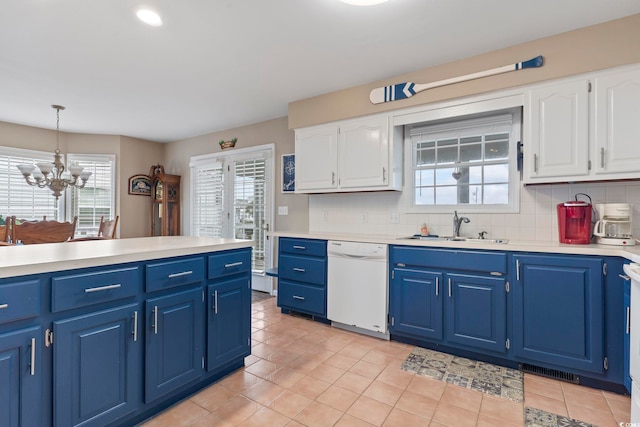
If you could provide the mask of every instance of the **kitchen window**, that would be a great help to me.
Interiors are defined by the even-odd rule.
[[[411,165],[407,168],[410,172],[406,182],[410,184],[412,210],[449,212],[460,208],[467,212],[518,212],[519,173],[516,166],[517,144],[520,138],[521,109],[517,108],[462,118],[453,118],[442,121],[414,124],[405,126],[405,143],[409,150],[405,162]]]

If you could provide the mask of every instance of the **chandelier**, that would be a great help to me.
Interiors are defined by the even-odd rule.
[[[41,188],[49,187],[57,201],[67,187],[83,188],[92,172],[83,171],[83,167],[79,166],[70,166],[69,171],[65,174],[65,166],[61,160],[61,153],[59,147],[59,120],[60,110],[64,110],[65,106],[55,105],[50,106],[56,110],[56,147],[53,163],[47,162],[37,163],[36,166],[29,164],[16,165],[23,175],[27,184]]]

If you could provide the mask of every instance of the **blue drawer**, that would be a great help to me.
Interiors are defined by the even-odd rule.
[[[279,279],[286,279],[326,286],[326,259],[281,254],[278,269],[278,275]]]
[[[52,312],[57,312],[136,296],[139,292],[140,278],[138,267],[115,269],[57,277],[52,278]]]
[[[325,289],[312,286],[284,281],[280,279],[278,291],[278,306],[285,307],[294,310],[312,314],[316,314],[325,316],[326,312],[326,298]]]
[[[229,275],[247,272],[251,271],[251,250],[235,250],[237,251],[222,252],[208,256],[208,279],[212,279]]]
[[[40,312],[40,280],[29,280],[31,281],[16,282],[0,285],[0,323],[4,323],[21,319],[32,317],[36,317]]]
[[[288,238],[279,238],[279,251],[283,253],[297,254],[302,255],[310,256],[325,257],[327,253],[326,248],[328,243],[324,240],[304,239]]]
[[[205,267],[204,256],[170,261],[165,261],[146,265],[146,291],[149,292],[172,288],[205,281]]]
[[[390,252],[391,256],[391,262],[393,267],[400,267],[404,266],[413,267],[428,267],[444,269],[487,272],[489,273],[493,272],[502,274],[506,274],[507,270],[507,255],[503,252],[439,249],[427,249],[415,247],[403,246],[393,246]]]

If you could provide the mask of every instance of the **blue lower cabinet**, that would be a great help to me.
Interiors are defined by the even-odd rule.
[[[136,324],[140,314],[137,303],[117,308],[57,321],[53,325],[55,341],[53,349],[54,376],[53,383],[54,426],[104,426],[136,410],[140,402],[139,389],[140,376],[138,370],[142,353],[142,342],[140,332],[140,326]]]
[[[416,337],[440,340],[443,336],[443,299],[442,294],[443,274],[434,272],[413,270],[395,269],[391,283],[390,296],[390,310],[391,322],[390,329],[391,333],[409,334]]]
[[[575,257],[570,256],[518,255],[514,257],[516,282],[513,288],[514,353],[518,358],[554,368],[565,369],[571,371],[579,370],[597,373],[604,373],[604,329],[603,260],[599,258]]]
[[[42,397],[42,375],[43,367],[41,361],[42,352],[41,331],[40,327],[34,327],[0,335],[0,416],[1,424],[7,427],[36,426],[41,424]]]
[[[251,284],[248,273],[241,276],[226,280],[207,287],[208,298],[207,315],[207,370],[211,371],[235,359],[248,356],[251,350],[250,337]]]
[[[165,296],[147,299],[145,307],[146,325],[145,330],[146,338],[145,371],[145,402],[150,402],[167,394],[182,386],[200,378],[203,372],[202,360],[203,356],[202,346],[204,325],[202,295],[203,290],[199,288],[175,293]]]
[[[474,275],[447,273],[446,323],[447,327],[446,338],[447,342],[461,345],[472,348],[488,350],[505,354],[508,348],[506,338],[506,294],[506,279],[499,277],[486,277]]]
[[[624,291],[623,299],[624,315],[623,360],[623,382],[628,393],[631,393],[632,380],[630,374],[630,340],[631,306],[630,294],[631,290],[630,278],[626,278],[623,285]]]

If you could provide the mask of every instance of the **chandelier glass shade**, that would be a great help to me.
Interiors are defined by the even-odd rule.
[[[47,162],[37,163],[35,166],[31,164],[16,165],[24,177],[27,184],[41,188],[49,187],[57,201],[64,191],[69,187],[83,188],[91,175],[91,172],[83,171],[83,167],[79,166],[70,166],[67,173],[66,168],[62,161],[62,157],[59,147],[59,117],[60,111],[66,108],[59,105],[51,105],[56,111],[57,122],[56,127],[56,146],[53,163]]]

